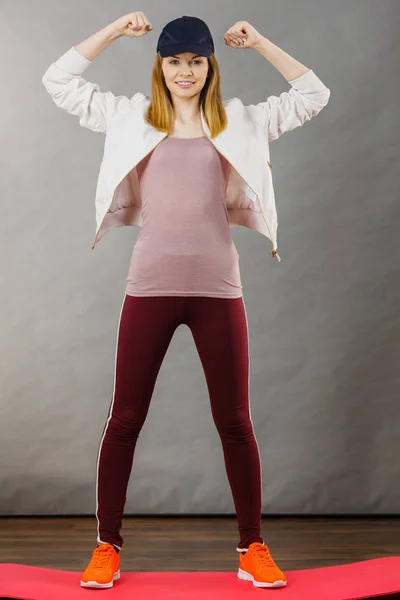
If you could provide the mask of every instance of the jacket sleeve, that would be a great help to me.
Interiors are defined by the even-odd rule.
[[[107,123],[118,110],[129,110],[130,100],[124,96],[116,96],[110,91],[104,92],[100,91],[99,85],[85,80],[81,75],[92,62],[82,55],[73,46],[58,59],[50,65],[42,78],[44,86],[56,105],[67,112],[78,117],[80,125],[96,132],[105,133],[107,128]]]
[[[308,121],[313,117],[317,115],[328,102],[330,95],[330,91],[310,68],[306,73],[295,79],[288,82],[292,87],[288,92],[284,92],[278,96],[270,95],[265,102],[261,102],[256,105],[262,110],[262,116],[269,142],[278,138],[284,133],[292,130]]]

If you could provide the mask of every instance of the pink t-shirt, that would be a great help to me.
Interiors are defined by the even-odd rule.
[[[168,136],[149,154],[137,166],[142,202],[143,222],[132,253],[126,287],[126,294],[134,296],[207,296],[229,298],[242,297],[242,290],[239,267],[239,256],[231,235],[225,199],[230,164],[216,149],[206,136],[193,138],[177,138]]]

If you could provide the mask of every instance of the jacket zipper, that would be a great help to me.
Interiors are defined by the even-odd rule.
[[[242,175],[240,175],[244,180],[249,187],[253,192],[257,198],[259,203],[260,209],[271,238],[272,248],[272,257],[277,258],[278,262],[282,261],[277,252],[277,250],[274,250],[274,245],[272,239],[272,234],[267,221],[264,214],[259,196]],[[208,138],[213,144],[216,149],[222,154],[229,163],[233,166],[232,164],[226,156],[220,151],[212,140],[211,138]],[[268,164],[270,164],[268,160]]]
[[[272,252],[272,256],[275,258],[277,258],[278,262],[281,262],[281,259],[276,249],[275,251],[273,248]],[[267,222],[265,218],[261,203],[261,202],[257,195],[257,197],[260,205],[260,209],[262,213],[264,220],[267,225],[268,226]],[[267,163],[272,173],[272,166],[270,162],[270,161],[267,160]]]
[[[261,202],[257,194],[255,195],[257,196],[259,203],[261,212],[265,222],[268,228],[269,232],[272,238],[271,232],[270,230],[266,219],[262,208]],[[277,251],[273,248],[272,251],[272,257],[277,258],[278,262],[281,262],[281,259]],[[272,242],[272,247],[273,247],[273,243]]]
[[[94,249],[96,242],[97,236],[100,230],[104,220],[112,204],[114,198],[115,192],[118,186],[127,174],[156,147],[160,143],[168,136],[165,136],[155,144],[136,164],[131,167],[127,173],[123,176],[115,187],[112,197],[111,201],[103,218],[98,229],[97,229],[96,233],[92,247],[92,251]]]

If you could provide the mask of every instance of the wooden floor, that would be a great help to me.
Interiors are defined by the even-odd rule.
[[[235,548],[239,540],[236,517],[131,517],[125,516],[121,533],[125,541],[121,554],[121,571],[237,571],[239,555]],[[400,518],[352,517],[275,517],[267,516],[262,519],[261,533],[279,567],[284,571],[339,565],[381,557],[400,555]],[[82,571],[86,567],[96,543],[97,523],[95,517],[0,517],[0,563],[15,563],[71,571]],[[383,598],[400,598],[400,593]]]

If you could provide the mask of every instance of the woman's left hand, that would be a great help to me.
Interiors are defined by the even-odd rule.
[[[259,42],[260,42],[263,37],[252,25],[245,21],[239,21],[232,26],[224,35],[225,43],[232,48],[250,48]]]

